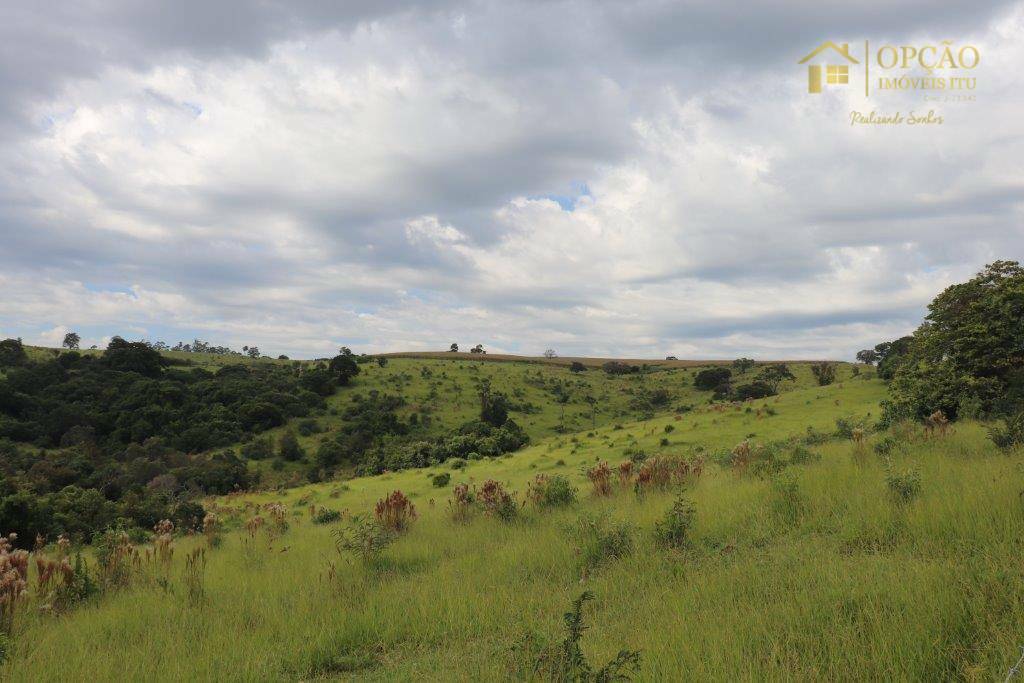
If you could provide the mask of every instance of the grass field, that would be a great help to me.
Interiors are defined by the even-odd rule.
[[[145,561],[130,585],[56,617],[28,605],[20,614],[2,675],[5,680],[309,680],[512,680],[537,677],[543,651],[563,639],[562,614],[584,589],[597,596],[586,608],[582,649],[592,662],[604,663],[625,647],[642,653],[637,680],[886,680],[990,679],[1003,677],[1024,646],[1024,568],[1020,564],[1024,511],[1021,501],[1023,454],[996,451],[978,424],[959,423],[949,435],[930,437],[915,426],[873,435],[860,450],[849,439],[808,439],[815,457],[763,477],[715,463],[716,457],[747,437],[759,443],[834,429],[836,419],[874,416],[885,389],[878,381],[858,379],[825,388],[803,388],[741,409],[708,409],[550,437],[507,457],[469,463],[463,471],[440,467],[213,501],[229,527],[220,546],[208,551],[201,599],[188,599],[181,558],[203,538],[181,538],[169,569]],[[581,469],[601,459],[618,464],[625,452],[704,454],[705,472],[683,488],[697,513],[686,547],[668,550],[654,543],[653,528],[672,503],[677,491],[655,492],[638,499],[630,489],[595,498]],[[464,525],[451,520],[447,504],[450,490],[433,488],[429,476],[445,471],[469,483],[494,477],[519,494],[537,473],[565,473],[579,489],[579,503],[549,513],[527,504],[513,523],[480,514]],[[335,552],[332,531],[345,523],[318,526],[309,520],[310,505],[358,514],[395,488],[414,500],[420,518],[377,561],[367,562]],[[588,568],[586,549],[566,532],[582,514],[603,514],[627,524],[632,551]],[[259,530],[253,539],[241,526],[257,505],[274,501],[288,505],[289,529],[276,537]],[[886,479],[909,470],[918,473],[920,492],[903,503]]]

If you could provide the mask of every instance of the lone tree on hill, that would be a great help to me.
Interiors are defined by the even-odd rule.
[[[329,366],[329,370],[337,375],[338,383],[343,386],[348,385],[352,378],[359,374],[360,369],[351,352],[347,347],[343,347],[342,352],[331,360]]]
[[[544,351],[543,354],[544,357],[550,359],[557,357],[557,354],[555,350],[549,348]]]
[[[64,337],[62,345],[64,348],[71,349],[79,349],[81,339],[79,334],[75,332],[68,332]]]
[[[475,347],[472,348],[470,352],[473,354],[487,354],[483,347],[483,345],[478,343]]]
[[[453,352],[454,353],[459,351],[459,347],[457,343],[452,343],[450,346],[449,352]]]
[[[786,364],[782,363],[769,365],[763,368],[756,378],[756,381],[761,381],[771,387],[773,393],[777,393],[779,385],[784,381],[789,380],[795,380],[795,377]]]

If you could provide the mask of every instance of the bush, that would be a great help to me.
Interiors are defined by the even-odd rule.
[[[396,490],[386,497],[377,502],[374,513],[376,519],[384,528],[397,533],[406,532],[417,516],[414,504],[400,491]]]
[[[279,442],[279,455],[283,460],[293,462],[301,460],[306,456],[296,437],[295,433],[289,430],[283,433]]]
[[[334,531],[336,549],[339,554],[348,553],[359,556],[364,562],[371,562],[377,559],[383,551],[396,540],[397,536],[396,532],[386,527],[377,520],[364,516],[357,516],[346,526]]]
[[[887,476],[886,482],[891,494],[896,502],[902,504],[909,503],[920,493],[921,485],[920,473],[916,470],[911,469],[898,473],[890,471]]]
[[[321,432],[322,430],[317,420],[312,418],[308,418],[298,421],[297,428],[298,434],[302,436],[310,436]]]
[[[585,592],[573,601],[571,610],[564,615],[566,634],[562,643],[553,652],[547,651],[542,653],[533,671],[522,678],[532,680],[537,677],[533,674],[543,674],[543,679],[561,682],[580,682],[609,683],[615,681],[629,681],[640,668],[640,652],[624,649],[620,650],[616,657],[595,672],[579,645],[584,631],[588,628],[584,623],[582,612],[585,602],[593,599],[593,593]]]
[[[836,378],[836,364],[827,362],[811,364],[810,369],[819,386],[825,386],[833,384]]]
[[[675,501],[663,519],[657,522],[655,526],[654,536],[659,545],[672,548],[680,548],[685,546],[689,540],[688,536],[695,517],[696,511],[692,503],[684,497],[680,496]]]
[[[342,516],[340,511],[326,508],[320,508],[312,518],[313,523],[321,525],[330,524],[339,521]]]
[[[626,521],[613,520],[606,514],[595,515],[583,514],[571,525],[565,529],[573,542],[585,570],[594,569],[615,559],[626,557],[632,552],[634,545],[634,527]]]
[[[437,474],[432,477],[432,484],[434,488],[444,488],[448,486],[451,480],[451,474],[446,472]]]
[[[488,479],[484,483],[475,498],[483,509],[484,513],[498,518],[504,521],[510,521],[516,518],[518,514],[518,507],[513,496],[507,492],[497,480]]]
[[[766,382],[756,381],[738,386],[734,389],[732,399],[739,401],[744,401],[765,398],[776,394]]]
[[[1024,410],[1016,415],[1008,417],[1003,420],[1003,427],[995,426],[989,428],[988,433],[989,437],[998,448],[1003,449],[1009,449],[1024,444]]]
[[[702,370],[697,373],[694,379],[694,387],[700,390],[706,391],[715,389],[723,384],[727,384],[731,380],[732,374],[731,369],[720,367],[715,367]]]
[[[564,507],[575,503],[577,498],[577,489],[573,487],[567,478],[561,475],[552,475],[538,474],[532,482],[528,485],[527,498],[540,508]]]

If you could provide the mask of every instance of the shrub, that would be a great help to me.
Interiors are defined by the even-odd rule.
[[[696,511],[692,503],[681,495],[675,501],[663,519],[656,523],[654,534],[656,541],[664,547],[681,548],[688,543],[688,536],[695,517]]]
[[[542,508],[564,507],[576,503],[577,490],[566,477],[559,475],[552,475],[538,474],[532,482],[528,485],[527,496],[536,506]]]
[[[510,521],[518,515],[518,507],[513,496],[504,489],[500,482],[489,478],[484,482],[476,498],[483,509],[484,513],[498,518],[504,521]]]
[[[299,444],[295,433],[289,430],[284,432],[281,437],[279,443],[279,456],[286,461],[298,461],[303,459],[305,455],[303,450]]]
[[[626,557],[632,552],[634,545],[634,527],[626,521],[613,520],[606,514],[595,515],[583,514],[567,528],[567,532],[572,540],[585,570],[594,569],[612,560]]]
[[[702,370],[698,372],[694,378],[694,387],[700,390],[706,391],[715,389],[720,386],[729,382],[733,373],[728,368],[716,367]]]
[[[612,472],[607,462],[600,462],[599,464],[587,470],[586,475],[593,487],[593,493],[598,496],[607,496],[612,494]]]
[[[340,511],[326,508],[321,508],[316,512],[312,518],[313,523],[321,525],[330,524],[338,521],[341,519],[342,515]]]
[[[475,490],[471,489],[467,483],[461,483],[454,486],[452,498],[449,502],[449,509],[453,519],[457,522],[464,523],[468,521],[472,516],[476,500]]]
[[[312,418],[308,418],[299,421],[297,425],[297,430],[300,435],[305,436],[310,436],[321,432],[322,430],[317,420]]]
[[[360,515],[353,518],[349,524],[334,531],[336,551],[340,554],[348,553],[359,556],[364,562],[370,562],[378,558],[383,551],[396,540],[397,536],[396,532],[384,526],[379,520]]]
[[[996,446],[1001,449],[1007,449],[1024,444],[1024,411],[1003,419],[1003,427],[995,426],[989,428],[988,433],[989,437]]]
[[[836,364],[827,362],[811,364],[810,369],[819,386],[824,386],[831,385],[836,380]]]
[[[435,474],[432,478],[432,484],[434,488],[444,488],[448,486],[450,482],[451,478],[451,474],[446,472],[444,473]]]
[[[732,399],[739,401],[745,401],[749,399],[759,399],[768,397],[776,394],[767,383],[760,381],[756,381],[750,383],[737,386],[733,392]]]
[[[902,504],[909,503],[920,493],[921,485],[920,473],[917,470],[909,469],[899,473],[890,471],[887,475],[886,482],[895,502]]]
[[[417,517],[414,504],[400,491],[396,490],[386,497],[378,501],[374,509],[375,518],[387,529],[396,533],[405,532]]]

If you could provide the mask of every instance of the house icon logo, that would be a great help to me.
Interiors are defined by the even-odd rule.
[[[828,50],[838,54],[846,62],[839,64],[830,64],[812,63],[808,64],[808,93],[822,93],[823,80],[830,85],[844,85],[849,83],[849,64],[859,64],[858,60],[850,55],[848,44],[837,45],[831,41],[825,41],[797,63],[802,64],[810,62]],[[822,77],[822,69],[823,65],[825,69],[825,78]],[[827,56],[835,58],[830,51]]]

